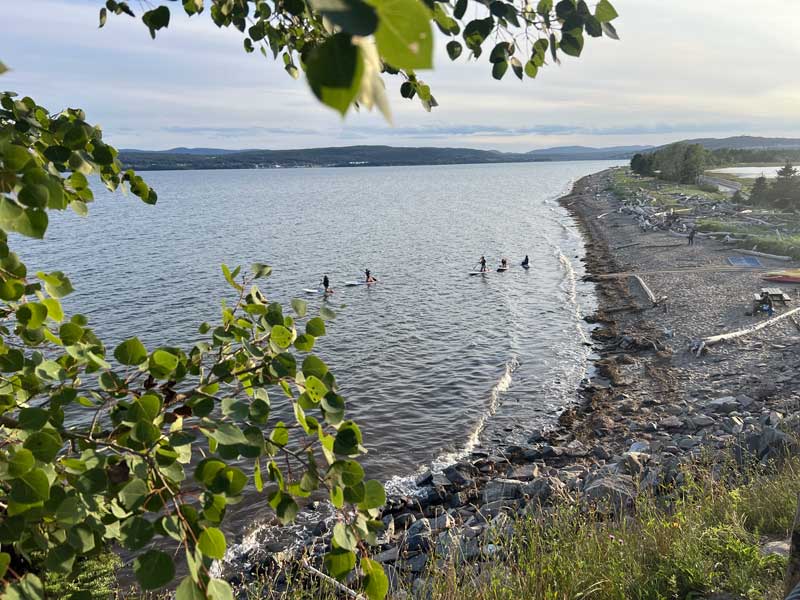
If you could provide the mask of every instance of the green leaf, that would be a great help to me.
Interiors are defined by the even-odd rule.
[[[186,576],[181,582],[175,592],[175,600],[207,600],[206,596],[196,583],[192,580],[191,576]]]
[[[507,71],[509,64],[506,60],[502,62],[498,62],[493,65],[492,72],[492,76],[497,80],[501,80]]]
[[[484,40],[489,37],[494,27],[494,20],[491,16],[483,19],[476,19],[468,23],[464,29],[462,35],[468,48],[474,51],[480,47]]]
[[[522,80],[524,76],[523,67],[520,61],[515,57],[510,58],[510,64],[515,75],[521,80]]]
[[[34,573],[27,573],[18,581],[7,585],[3,596],[4,600],[45,600],[45,590],[41,580]]]
[[[0,76],[9,70],[6,65],[1,62],[0,63]]]
[[[328,372],[328,368],[323,361],[314,355],[309,355],[304,360],[302,366],[302,372],[307,377],[313,375],[322,380]]]
[[[360,0],[311,0],[312,7],[321,14],[344,31],[353,35],[368,36],[375,32],[378,22],[378,18],[373,8]]]
[[[5,552],[0,552],[0,579],[5,578],[6,573],[9,565],[10,565],[11,558],[9,554]],[[0,67],[3,65],[0,63]]]
[[[10,498],[14,501],[21,504],[32,504],[44,501],[48,499],[50,495],[50,485],[46,474],[41,468],[35,468],[15,479],[11,487]]]
[[[64,320],[64,315],[62,307],[60,302],[55,298],[46,298],[42,300],[42,304],[47,308],[47,316],[51,319],[57,323],[59,323]]]
[[[580,56],[584,44],[583,35],[581,31],[577,29],[563,32],[559,47],[565,54],[576,57]]]
[[[223,559],[226,549],[226,542],[224,534],[218,528],[212,527],[208,527],[202,531],[198,540],[198,547],[204,555],[214,559]]]
[[[21,476],[27,473],[33,469],[35,465],[35,460],[33,454],[28,450],[20,447],[16,452],[9,456],[7,469],[9,474],[12,478]]]
[[[272,443],[278,446],[282,447],[288,444],[289,439],[289,435],[288,430],[284,422],[279,421],[271,433],[269,438]]]
[[[10,144],[5,147],[2,157],[6,168],[12,171],[21,171],[32,158],[32,155],[27,148],[14,144]]]
[[[359,453],[362,440],[361,432],[356,424],[351,421],[346,421],[340,425],[339,429],[335,438],[333,446],[333,450],[335,454],[349,456],[354,455]]]
[[[304,317],[307,312],[307,302],[301,299],[291,299],[291,305],[296,314],[300,317]]]
[[[447,43],[446,48],[448,54],[451,60],[455,60],[461,55],[462,51],[462,45],[457,41],[453,40]]]
[[[315,337],[308,334],[302,334],[297,337],[294,343],[295,348],[300,351],[306,352],[310,352],[313,348],[315,343]]]
[[[358,504],[359,508],[366,510],[378,508],[382,507],[386,502],[386,494],[383,486],[378,480],[369,480],[365,482],[365,491],[363,501]]]
[[[149,30],[152,38],[155,39],[157,30],[168,27],[170,19],[170,10],[165,6],[160,6],[152,10],[145,12],[142,16],[142,20]]]
[[[378,29],[375,33],[375,39],[379,53],[384,60],[397,69],[415,70],[433,68],[433,33],[431,27],[431,13],[425,5],[418,0],[376,0],[375,4],[379,19]]]
[[[37,329],[42,326],[47,316],[47,308],[44,304],[30,302],[22,305],[17,309],[16,316],[21,325],[29,329]]]
[[[121,364],[134,366],[139,365],[148,359],[148,354],[146,349],[142,343],[137,337],[133,337],[126,340],[117,346],[114,351],[114,356]]]
[[[272,271],[272,267],[261,263],[253,263],[251,267],[253,274],[253,278],[256,279],[263,277],[267,277],[271,275]]]
[[[365,576],[364,581],[364,590],[370,600],[383,600],[388,593],[389,585],[389,580],[385,573],[381,564],[373,560],[366,558],[362,558],[360,564]]]
[[[154,536],[155,531],[152,523],[143,517],[135,516],[124,521],[120,529],[121,535],[121,542],[128,550],[138,550],[146,546]]]
[[[314,317],[306,323],[306,333],[315,337],[320,337],[326,335],[326,330],[325,323],[322,318],[318,317]]]
[[[330,37],[322,44],[311,51],[306,62],[306,73],[309,84],[313,92],[321,102],[334,109],[344,116],[357,95],[359,90],[364,66],[360,48],[352,44],[350,35],[340,32]]]
[[[324,562],[325,567],[329,574],[336,579],[342,581],[350,573],[355,566],[356,557],[353,552],[339,548],[334,548],[324,556]]]
[[[137,580],[143,589],[148,590],[153,590],[165,586],[174,578],[175,572],[175,566],[170,556],[164,552],[156,550],[149,550],[135,559],[133,565],[134,572]]]
[[[247,444],[248,440],[237,426],[229,423],[217,423],[214,430],[204,430],[212,439],[216,440],[219,444],[226,445]]]
[[[27,407],[20,410],[18,421],[19,425],[19,428],[29,431],[36,431],[42,429],[48,421],[50,414],[47,410],[37,407]]]
[[[271,330],[270,339],[281,348],[286,348],[292,343],[292,332],[282,325],[274,325]]]
[[[338,460],[331,465],[329,472],[336,474],[344,486],[351,487],[356,485],[362,481],[365,473],[363,468],[357,461],[349,460]]]
[[[454,18],[459,20],[463,18],[467,8],[467,0],[457,0],[454,9],[453,14]]]
[[[320,309],[320,315],[322,319],[327,320],[333,320],[336,318],[336,314],[333,310],[326,306],[322,306]]]
[[[339,522],[334,526],[333,533],[333,540],[339,548],[353,551],[357,549],[358,540],[351,530],[343,523]]]
[[[179,363],[178,357],[171,352],[161,349],[156,349],[150,356],[148,367],[148,371],[155,377],[161,379],[167,378],[177,367]]]
[[[74,290],[68,277],[62,271],[55,271],[50,273],[37,272],[37,277],[43,281],[45,285],[45,289],[49,295],[55,298],[61,298],[73,292]]]
[[[618,17],[618,13],[613,6],[608,0],[600,0],[596,6],[595,13],[595,18],[602,23],[611,21]]]
[[[320,379],[313,375],[309,375],[306,379],[305,386],[306,394],[316,403],[322,399],[328,391],[328,389]]]
[[[208,599],[211,600],[233,600],[233,593],[231,587],[226,581],[218,579],[211,579],[208,583],[207,587]]]
[[[59,435],[53,431],[38,431],[28,436],[23,445],[25,448],[31,451],[37,460],[46,463],[52,462],[62,446],[62,442]]]

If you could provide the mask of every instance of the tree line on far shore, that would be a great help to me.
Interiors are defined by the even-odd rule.
[[[639,175],[657,177],[664,180],[679,183],[696,183],[698,178],[706,169],[735,164],[754,162],[785,162],[785,166],[778,171],[775,181],[770,182],[763,176],[756,179],[752,188],[747,196],[738,191],[734,197],[736,201],[758,206],[783,209],[800,206],[800,172],[792,165],[800,160],[800,150],[756,150],[722,149],[710,151],[699,144],[675,143],[652,152],[635,154],[630,161],[631,170]]]

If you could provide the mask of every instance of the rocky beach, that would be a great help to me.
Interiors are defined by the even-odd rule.
[[[797,411],[800,395],[795,374],[800,362],[795,345],[800,337],[797,326],[789,318],[741,338],[697,351],[703,338],[752,326],[768,317],[749,315],[754,291],[761,287],[760,271],[731,269],[725,259],[735,252],[722,244],[702,237],[691,246],[667,231],[643,231],[634,213],[626,209],[625,199],[614,195],[610,170],[582,178],[560,202],[576,219],[585,237],[587,274],[596,284],[598,311],[589,317],[597,358],[593,376],[578,390],[575,403],[565,409],[551,429],[531,431],[526,444],[480,449],[440,472],[427,472],[418,478],[416,494],[390,498],[382,515],[386,528],[375,549],[374,558],[385,566],[395,598],[425,597],[429,574],[447,564],[464,565],[473,575],[497,556],[520,516],[546,516],[551,506],[568,504],[610,515],[621,515],[633,505],[638,495],[666,496],[680,487],[691,464],[745,466],[765,462],[796,450],[792,432],[800,427]],[[241,558],[228,570],[239,583],[265,570],[281,581],[280,559],[271,558],[265,563],[255,555]],[[303,558],[315,565],[326,548],[328,524],[320,522]],[[763,539],[768,550],[786,554],[789,546],[784,540]],[[787,311],[798,296],[787,289],[791,298]],[[300,558],[289,551],[281,559]],[[640,281],[634,277],[617,273],[640,273]]]

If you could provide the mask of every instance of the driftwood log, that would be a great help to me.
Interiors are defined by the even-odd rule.
[[[739,253],[762,257],[771,259],[775,260],[786,261],[791,261],[793,257],[770,254],[752,250],[736,249],[735,251]]]
[[[800,311],[800,307],[798,307],[750,327],[732,332],[709,337],[702,340],[702,344],[707,347],[718,343],[746,336],[783,320],[791,317]]]

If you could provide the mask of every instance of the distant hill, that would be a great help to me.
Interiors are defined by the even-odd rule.
[[[533,150],[527,153],[533,156],[544,157],[549,160],[590,160],[613,159],[625,159],[630,158],[634,153],[647,151],[653,149],[653,146],[643,145],[637,145],[633,146],[626,146],[606,147],[600,148],[580,146],[567,146]]]
[[[729,149],[746,150],[794,149],[800,149],[800,139],[794,138],[762,137],[750,136],[736,136],[725,138],[702,138],[683,140],[684,143],[699,144],[709,150]]]
[[[625,147],[608,149],[569,147],[562,152],[558,149],[536,150],[529,153],[513,153],[462,148],[368,146],[338,147],[280,150],[228,150],[208,148],[177,148],[160,151],[150,151],[130,149],[120,151],[120,158],[127,167],[139,170],[184,170],[318,167],[373,166],[397,166],[498,163],[576,160],[626,159],[634,152],[626,149],[639,147]]]

